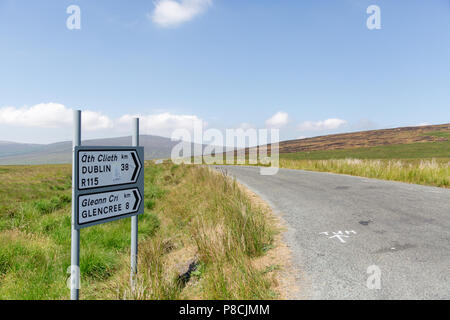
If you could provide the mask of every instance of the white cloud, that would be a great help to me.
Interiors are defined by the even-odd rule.
[[[55,103],[43,103],[28,107],[19,108],[13,107],[4,107],[0,108],[0,124],[18,127],[22,127],[48,129],[64,129],[71,128],[73,124],[73,110],[61,104]],[[170,137],[175,129],[186,129],[192,133],[195,124],[206,126],[206,122],[194,115],[178,115],[165,112],[151,115],[146,115],[138,116],[140,119],[140,129],[142,134],[149,134],[161,136]],[[130,132],[132,119],[137,116],[131,115],[124,115],[117,119],[113,119],[99,112],[88,110],[82,111],[82,129],[89,131],[97,131],[102,130],[111,134],[121,134]]]
[[[187,22],[191,20],[195,17],[201,14],[208,9],[208,7],[212,4],[212,0],[181,0],[177,1],[173,0],[158,0],[155,4],[155,8],[153,12],[148,16],[153,22],[162,27],[175,27],[183,23]]]
[[[171,137],[173,132],[177,129],[185,129],[192,132],[196,123],[198,123],[204,126],[207,124],[200,119],[200,118],[194,115],[178,115],[165,112],[160,114],[136,116],[130,115],[125,115],[118,119],[117,123],[120,125],[130,125],[133,118],[138,117],[140,118],[140,130],[141,134],[148,134],[162,136],[167,137]]]
[[[97,112],[87,110],[87,111],[82,112],[82,122],[83,128],[85,128],[88,130],[97,130],[113,128],[114,125],[112,120],[108,117]]]
[[[19,108],[13,107],[6,107],[0,108],[0,123],[5,124],[19,126],[30,127],[53,128],[61,127],[70,124],[72,116],[71,110],[66,108],[64,105],[55,103],[43,103],[28,107]]]
[[[4,107],[0,108],[0,124],[4,124],[14,126],[28,127],[45,128],[62,128],[72,125],[73,114],[71,109],[61,104],[55,103],[42,103],[29,107],[24,107],[20,108],[12,107]],[[95,130],[113,128],[113,121],[100,113],[88,110],[83,112],[82,119],[83,128],[87,130]]]
[[[348,122],[347,121],[340,119],[326,119],[328,120],[318,121],[317,122],[307,121],[302,123],[298,126],[298,130],[301,131],[320,131],[331,130],[336,129],[346,124]]]
[[[267,126],[271,128],[280,128],[284,126],[288,123],[289,119],[289,117],[288,113],[279,111],[270,118],[267,120],[266,121],[266,126]]]
[[[420,126],[418,127],[423,126],[428,126],[432,124],[428,122],[423,122],[418,124],[415,126]]]

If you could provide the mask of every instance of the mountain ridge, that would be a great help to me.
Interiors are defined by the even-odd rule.
[[[415,126],[344,133],[313,137],[309,138],[282,141],[279,145],[281,154],[323,150],[350,149],[398,144],[407,144],[421,142],[435,142],[448,140],[432,133],[437,132],[450,132],[450,124],[441,124],[439,125]],[[48,144],[36,144],[18,143],[7,141],[0,141],[0,165],[45,164],[71,163],[72,141],[65,141]],[[145,147],[145,160],[170,158],[173,147],[179,143],[168,138],[151,135],[140,135],[140,145]],[[131,136],[124,137],[84,140],[82,144],[88,146],[131,146]],[[256,147],[246,148],[247,152]],[[193,151],[195,145],[190,143]]]
[[[58,164],[71,163],[72,159],[72,141],[64,141],[48,144],[36,144],[18,143],[7,141],[0,141],[0,165]],[[180,141],[173,141],[169,138],[150,135],[140,135],[140,145],[145,148],[145,160],[169,158],[171,154],[172,148]],[[82,145],[91,146],[130,146],[132,142],[131,136],[100,139],[92,139],[82,141]],[[194,144],[190,145],[193,149]]]

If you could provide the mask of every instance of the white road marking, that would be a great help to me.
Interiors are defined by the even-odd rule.
[[[330,239],[337,238],[341,243],[345,243],[347,242],[343,239],[346,238],[350,238],[350,235],[354,234],[355,235],[357,234],[356,231],[352,230],[347,230],[343,232],[340,230],[336,232],[327,232],[329,231],[318,233],[321,234],[328,236],[331,234],[334,234],[328,238]]]

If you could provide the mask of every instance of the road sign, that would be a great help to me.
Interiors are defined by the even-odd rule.
[[[78,211],[77,222],[78,226],[83,227],[89,226],[100,223],[112,221],[133,214],[138,213],[142,200],[142,196],[138,188],[129,189],[92,194],[80,195],[78,198]]]
[[[74,113],[74,130],[72,162],[72,213],[71,238],[71,300],[79,300],[80,266],[80,229],[124,218],[131,217],[131,250],[130,279],[132,291],[135,287],[137,272],[138,240],[138,215],[144,213],[143,197],[144,193],[144,174],[143,170],[144,148],[139,146],[139,118],[133,119],[132,147],[87,147],[81,146],[81,111],[77,110]]]
[[[143,213],[142,197],[144,192],[143,162],[140,160],[144,158],[144,147],[108,147],[76,146],[75,150],[75,181],[76,185],[74,197],[76,214],[74,223],[77,230],[98,224],[112,221],[123,218],[130,217]]]
[[[136,183],[142,168],[142,163],[138,151],[139,148],[108,148],[106,147],[98,149],[80,147],[76,148],[78,173],[77,186],[77,190],[84,190],[107,187]]]

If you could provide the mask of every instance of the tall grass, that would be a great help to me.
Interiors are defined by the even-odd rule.
[[[122,299],[145,300],[170,300],[179,299],[182,287],[178,280],[178,275],[175,270],[170,268],[170,263],[165,257],[168,252],[161,237],[158,236],[140,245],[139,260],[140,267],[135,288],[131,289],[125,278],[120,285],[118,297]]]
[[[205,196],[211,198],[211,202],[210,207],[206,210],[199,210],[195,217],[192,226],[197,231],[193,233],[200,254],[204,261],[209,261],[220,260],[224,258],[232,259],[236,252],[252,257],[263,255],[264,246],[271,242],[271,235],[267,225],[266,218],[263,213],[254,208],[246,197],[238,187],[235,181],[227,178],[226,174],[219,175],[211,172],[206,169],[196,171],[196,175],[209,175],[206,187],[212,189],[214,194]]]
[[[329,172],[374,178],[434,186],[447,188],[450,187],[450,161],[442,159],[416,160],[385,160],[351,159],[310,160],[296,160],[280,159],[280,167],[285,168]]]
[[[225,175],[212,174],[208,169],[197,170],[196,175],[207,175],[208,177],[205,187],[214,191],[208,195],[211,199],[209,207],[199,210],[192,224],[192,234],[197,247],[200,260],[205,263],[209,271],[203,282],[208,299],[251,299],[270,298],[270,284],[261,272],[252,268],[251,259],[265,254],[265,248],[271,244],[273,233],[267,222],[267,218],[259,208],[254,208],[247,198],[239,188],[236,183]]]
[[[0,171],[0,299],[67,299],[70,295],[66,283],[69,275],[67,271],[70,264],[71,196],[71,166],[20,166],[18,167],[3,167]],[[107,297],[107,293],[97,290],[104,282],[112,281],[115,273],[120,272],[122,257],[129,256],[130,236],[130,225],[128,219],[81,230],[81,251],[80,264],[82,276],[82,285],[81,298],[86,299]],[[140,236],[143,240],[153,235],[159,227],[159,221],[154,213],[148,211],[140,219]],[[146,168],[146,178],[158,174],[151,168]],[[156,196],[146,198],[155,200]],[[162,192],[154,192],[158,195]]]
[[[136,289],[132,290],[129,285],[129,266],[130,222],[126,219],[81,230],[81,299],[250,299],[273,298],[272,288],[273,280],[263,269],[254,264],[255,258],[264,255],[273,240],[273,231],[264,210],[252,204],[236,183],[224,174],[217,174],[206,167],[165,164],[156,166],[149,162],[145,162],[145,214],[139,217],[139,271]],[[67,299],[70,295],[66,284],[70,262],[70,232],[71,228],[70,189],[70,166],[36,166],[32,167],[0,167],[0,299]],[[191,266],[187,273],[184,267],[187,262]]]
[[[274,297],[271,288],[273,281],[264,271],[252,265],[253,258],[264,255],[273,240],[273,230],[263,209],[253,205],[235,182],[224,174],[219,174],[206,167],[192,166],[171,166],[162,179],[172,185],[164,200],[157,204],[156,209],[159,213],[164,227],[159,230],[157,237],[149,240],[143,247],[140,269],[140,279],[138,287],[134,292],[128,287],[125,277],[120,292],[120,298],[147,298],[156,299],[160,298],[231,299],[261,299]],[[180,280],[178,266],[191,264],[194,268],[187,277],[192,279],[187,285]]]

